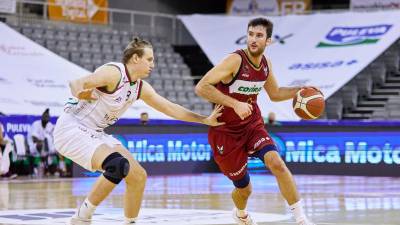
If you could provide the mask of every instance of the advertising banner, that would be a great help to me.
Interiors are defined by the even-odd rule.
[[[299,126],[295,129],[289,129],[285,127],[274,127],[270,134],[276,145],[281,156],[293,173],[298,174],[323,174],[346,175],[387,176],[400,176],[398,169],[400,162],[400,131],[397,127],[386,124],[358,124],[347,125],[339,123],[335,125],[322,123],[317,126]],[[144,128],[136,126],[125,129],[116,125],[111,132],[113,136],[120,140],[123,144],[146,170],[151,174],[170,174],[219,172],[218,168],[214,161],[212,150],[208,142],[207,128],[203,126],[193,126],[184,128],[173,126],[152,126]],[[250,173],[259,172],[266,172],[265,165],[257,158],[250,158],[247,167]],[[77,166],[73,173],[77,176],[91,176],[96,175],[83,170]]]
[[[273,15],[284,14],[282,15],[302,13],[311,10],[312,3],[311,0],[227,0],[227,13],[231,15]]]
[[[58,20],[69,21],[85,23],[108,24],[108,13],[106,10],[108,7],[108,0],[48,0],[49,5],[48,6],[49,18],[52,20]]]
[[[381,9],[400,9],[400,0],[351,0],[350,2],[350,6],[351,10],[362,10]]]

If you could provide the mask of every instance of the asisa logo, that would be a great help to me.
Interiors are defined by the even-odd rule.
[[[379,39],[391,29],[392,25],[383,24],[381,25],[368,26],[360,27],[336,27],[332,28],[330,32],[326,36],[324,41],[319,42],[317,46],[315,46],[319,48],[324,47],[338,47],[358,45],[367,44],[373,44],[379,41]]]

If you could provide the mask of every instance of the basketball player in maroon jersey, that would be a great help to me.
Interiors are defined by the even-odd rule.
[[[247,201],[252,191],[249,175],[247,171],[248,156],[259,157],[276,178],[282,195],[287,201],[298,225],[313,225],[304,214],[302,202],[291,173],[280,156],[274,143],[265,128],[257,100],[258,93],[264,88],[272,101],[281,101],[292,99],[301,87],[279,87],[272,71],[271,63],[263,54],[265,49],[271,42],[273,24],[265,18],[257,18],[249,21],[247,33],[247,48],[238,50],[228,56],[205,75],[196,86],[196,93],[211,102],[225,106],[219,121],[225,122],[225,125],[210,128],[208,138],[214,154],[214,158],[220,169],[233,183],[235,187],[232,193],[232,198],[235,205],[233,216],[238,225],[256,225],[246,210]]]

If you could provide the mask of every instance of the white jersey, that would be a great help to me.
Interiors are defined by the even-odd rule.
[[[54,127],[54,125],[50,122],[48,122],[44,128],[43,128],[41,120],[36,120],[31,126],[29,132],[28,131],[28,136],[34,136],[40,140],[44,140],[45,139],[47,135],[52,135]]]
[[[74,98],[70,98],[68,102],[65,105],[64,111],[74,117],[81,124],[87,127],[97,130],[101,130],[115,123],[120,117],[132,104],[135,101],[139,98],[142,85],[142,81],[138,80],[134,82],[131,82],[125,65],[121,63],[112,62],[102,65],[104,66],[114,66],[118,68],[121,74],[121,77],[116,89],[111,93],[107,92],[104,88],[98,88],[93,91],[93,93],[97,100],[88,101]]]
[[[36,154],[38,151],[37,147],[33,140],[33,136],[43,141],[47,138],[47,145],[49,152],[54,152],[53,135],[54,125],[50,122],[48,122],[44,128],[42,125],[42,121],[40,120],[36,120],[31,126],[28,132],[27,136],[29,148],[31,154]]]

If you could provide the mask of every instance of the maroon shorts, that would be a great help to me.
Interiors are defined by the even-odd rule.
[[[241,179],[247,173],[247,164],[249,155],[250,155],[268,145],[275,147],[275,144],[263,125],[245,129],[239,134],[231,134],[219,131],[212,128],[209,129],[208,137],[209,143],[213,151],[214,158],[220,169],[224,174],[226,176],[233,181]]]

